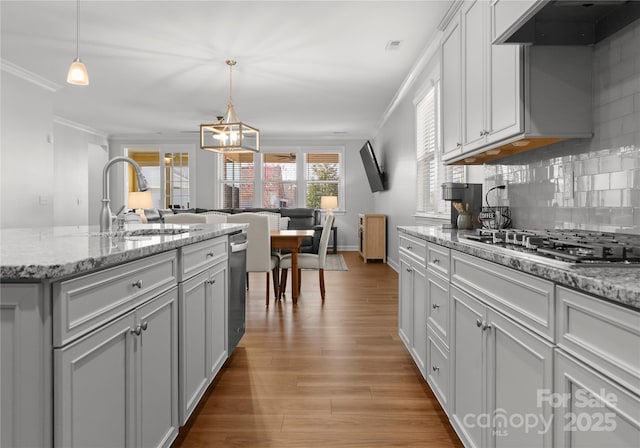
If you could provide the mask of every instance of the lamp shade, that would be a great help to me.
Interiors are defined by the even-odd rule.
[[[142,192],[128,192],[128,208],[133,209],[148,209],[153,207],[153,201],[151,191],[146,191]]]
[[[330,210],[336,209],[338,206],[338,200],[337,196],[321,196],[321,208],[325,209]]]

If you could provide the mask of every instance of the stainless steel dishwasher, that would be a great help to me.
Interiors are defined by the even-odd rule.
[[[246,318],[246,270],[247,232],[239,232],[229,235],[229,281],[228,285],[229,289],[228,316],[228,354],[230,357],[245,332]]]

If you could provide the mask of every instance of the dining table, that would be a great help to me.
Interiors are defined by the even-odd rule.
[[[314,230],[272,230],[270,233],[272,249],[287,249],[291,251],[291,258],[292,300],[295,305],[297,303],[298,295],[298,282],[297,255],[303,239],[306,237],[313,237],[315,232]]]

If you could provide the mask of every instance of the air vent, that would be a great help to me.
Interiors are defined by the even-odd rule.
[[[391,51],[399,49],[401,45],[402,41],[400,40],[389,40],[385,48],[387,51]]]

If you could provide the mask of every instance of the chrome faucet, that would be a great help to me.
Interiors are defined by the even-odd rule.
[[[137,180],[139,191],[146,191],[148,187],[146,179],[142,173],[141,169],[137,162],[130,158],[125,156],[117,156],[108,161],[105,165],[103,171],[103,192],[102,207],[100,215],[100,232],[111,232],[113,219],[110,207],[110,202],[108,184],[108,172],[112,165],[119,161],[128,162],[134,168]]]

